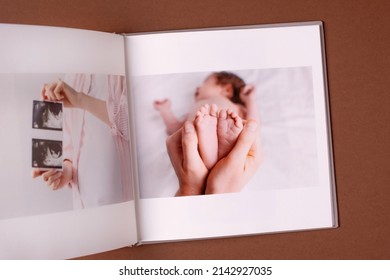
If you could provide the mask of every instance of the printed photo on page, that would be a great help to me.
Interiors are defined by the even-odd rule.
[[[185,195],[197,195],[246,192],[312,187],[318,185],[318,163],[316,144],[316,132],[312,72],[311,66],[279,68],[238,70],[225,69],[221,71],[141,76],[133,77],[131,90],[133,94],[138,154],[138,166],[141,198],[158,198]],[[183,136],[187,135],[185,131],[195,132],[198,149],[196,164],[192,167],[200,179],[192,183],[190,191],[183,175],[185,166]],[[248,121],[257,123],[256,138],[245,154],[245,159],[236,151],[241,136],[245,131]],[[245,160],[246,172],[240,172],[236,169],[226,172],[234,163]]]
[[[6,162],[0,175],[1,186],[0,191],[0,219],[6,219],[95,207],[125,202],[133,199],[133,190],[131,174],[127,93],[126,82],[124,76],[99,74],[0,74],[0,89],[5,99],[1,106],[3,135],[1,139],[1,157]]]

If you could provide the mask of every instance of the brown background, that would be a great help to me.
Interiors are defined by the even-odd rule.
[[[335,164],[340,227],[336,229],[277,234],[148,245],[132,248],[127,248],[85,257],[85,259],[390,259],[390,90],[390,1],[384,0],[341,0],[335,1],[295,0],[164,0],[160,1],[90,0],[83,1],[67,0],[26,1],[18,0],[0,0],[0,22],[71,27],[121,33],[212,27],[320,20],[324,22]]]

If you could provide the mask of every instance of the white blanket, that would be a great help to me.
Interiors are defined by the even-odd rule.
[[[267,69],[255,70],[233,71],[238,75],[248,84],[256,85],[256,100],[261,120],[261,131],[264,160],[262,165],[243,191],[252,191],[283,188],[308,187],[318,184],[318,172],[314,104],[312,82],[312,73],[310,67]],[[135,111],[135,118],[138,162],[141,198],[173,197],[178,187],[178,182],[166,151],[165,140],[167,136],[163,122],[158,113],[153,107],[154,100],[168,98],[172,99],[172,108],[177,117],[183,119],[190,109],[194,101],[195,88],[211,73],[189,73],[152,76],[133,77],[130,85],[132,92]]]

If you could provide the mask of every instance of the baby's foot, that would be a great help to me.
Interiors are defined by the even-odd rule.
[[[235,144],[237,139],[243,128],[243,123],[241,118],[234,112],[230,109],[224,110],[226,109],[220,109],[218,116],[217,132],[218,140],[218,160],[224,157],[231,151]]]
[[[207,104],[200,108],[196,115],[194,122],[197,131],[199,152],[202,159],[206,167],[210,169],[215,165],[218,159],[218,145],[217,130],[217,126],[218,118],[217,120],[218,109],[217,105],[213,104],[210,106]]]

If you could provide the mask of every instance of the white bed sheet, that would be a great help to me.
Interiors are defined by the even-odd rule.
[[[261,133],[264,156],[263,163],[255,175],[243,190],[245,192],[264,190],[303,187],[312,187],[318,185],[318,170],[312,76],[311,67],[296,67],[292,68],[284,68],[232,71],[244,79],[247,84],[256,85],[256,101],[261,120]],[[165,144],[166,134],[164,124],[158,113],[153,107],[154,100],[168,98],[172,99],[172,108],[177,117],[182,118],[187,114],[194,102],[194,95],[195,89],[210,73],[201,73],[171,74],[164,75],[132,77],[130,83],[135,118],[137,154],[141,198],[173,197],[178,188],[178,182],[167,153]]]

